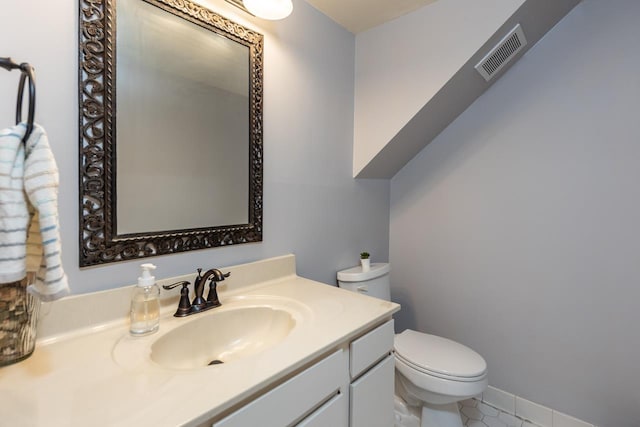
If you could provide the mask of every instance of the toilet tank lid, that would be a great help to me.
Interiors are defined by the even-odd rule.
[[[337,276],[338,280],[344,282],[360,282],[378,278],[390,272],[390,267],[389,263],[372,263],[369,271],[363,271],[361,265],[337,272]]]

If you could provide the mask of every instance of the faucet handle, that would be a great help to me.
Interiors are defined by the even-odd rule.
[[[176,317],[185,317],[190,313],[191,309],[191,304],[189,298],[189,291],[188,287],[191,282],[185,281],[181,281],[168,285],[163,285],[163,289],[169,290],[174,288],[178,286],[182,286],[180,293],[180,299],[178,307],[174,315]]]
[[[183,285],[182,286],[184,287],[189,285],[191,283],[187,281],[178,281],[180,282],[176,282],[169,285],[162,285],[163,289],[168,290],[174,289],[175,287]]]
[[[216,269],[215,268],[214,273],[212,280],[216,282],[219,282],[225,280],[225,278],[228,278],[231,274],[231,272],[223,273],[220,270]]]

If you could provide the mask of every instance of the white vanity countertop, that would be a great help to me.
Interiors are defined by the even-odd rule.
[[[165,369],[145,358],[129,357],[125,363],[116,363],[115,345],[120,341],[133,346],[145,346],[173,328],[217,309],[180,319],[172,317],[173,309],[163,310],[159,333],[143,338],[131,338],[128,333],[128,323],[122,319],[102,325],[93,325],[89,334],[86,328],[39,344],[32,356],[23,362],[0,368],[0,424],[14,427],[29,426],[164,426],[197,425],[245,400],[271,383],[280,380],[386,319],[400,307],[396,304],[371,298],[299,277],[295,275],[295,258],[291,255],[274,259],[277,263],[294,266],[289,273],[262,283],[244,284],[236,291],[219,292],[224,308],[225,300],[239,295],[276,297],[294,300],[306,307],[304,319],[285,340],[278,345],[261,353],[220,365],[182,371]],[[265,261],[257,263],[256,268],[265,268]],[[233,287],[230,279],[227,288]]]

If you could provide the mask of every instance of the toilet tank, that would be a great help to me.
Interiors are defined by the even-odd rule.
[[[337,272],[338,284],[340,288],[389,301],[390,301],[390,281],[389,277],[390,267],[389,263],[372,263],[369,271],[363,271],[362,267],[358,266]]]

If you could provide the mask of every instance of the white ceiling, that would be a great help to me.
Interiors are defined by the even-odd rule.
[[[355,34],[369,29],[418,9],[425,5],[435,2],[437,0],[305,0],[311,5],[350,31]]]

